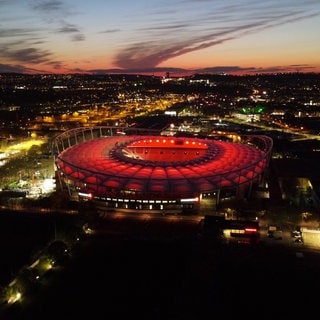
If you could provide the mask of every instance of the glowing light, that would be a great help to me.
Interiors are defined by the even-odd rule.
[[[79,192],[78,195],[89,199],[92,199],[93,195],[90,193],[85,193]]]
[[[257,232],[257,229],[255,228],[245,228],[245,232]]]
[[[199,197],[194,197],[196,198],[189,198],[181,199],[181,202],[198,202],[199,201]]]

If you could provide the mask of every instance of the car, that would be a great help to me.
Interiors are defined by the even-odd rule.
[[[295,238],[300,238],[301,236],[301,231],[295,230],[291,232],[292,237]]]
[[[295,238],[294,243],[302,244],[303,242],[303,241],[302,237],[297,237],[299,238]]]

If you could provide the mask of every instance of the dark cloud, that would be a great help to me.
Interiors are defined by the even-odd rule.
[[[0,39],[3,38],[9,38],[25,36],[29,36],[29,35],[34,33],[36,31],[31,29],[25,28],[0,28]]]
[[[244,69],[237,66],[219,66],[217,67],[212,67],[200,69],[195,69],[173,68],[160,67],[150,68],[137,68],[123,69],[119,68],[107,69],[95,69],[89,70],[90,73],[95,74],[125,74],[123,73],[130,74],[162,74],[160,73],[166,74],[168,71],[172,75],[176,74],[180,75],[184,74],[189,75],[187,74],[204,73],[218,73],[216,74],[224,73],[228,73],[243,72],[249,69]]]
[[[121,29],[108,29],[110,30],[106,30],[99,32],[101,33],[110,34],[114,33],[121,32]]]
[[[314,67],[309,65],[303,64],[299,65],[292,65],[276,66],[265,68],[256,68],[254,71],[254,73],[280,73],[295,72],[299,72],[303,71],[303,72],[307,71],[312,72],[312,69],[314,69]]]
[[[94,73],[87,70],[85,70],[78,68],[74,68],[70,70],[71,73],[75,73],[88,74],[94,74]],[[96,73],[99,74],[106,74],[102,72],[103,73]]]
[[[39,68],[34,68],[26,67],[22,65],[18,64],[0,64],[0,73],[39,73],[39,74],[43,73],[47,73],[47,71],[43,69]],[[63,67],[61,62],[55,61],[51,61],[45,64],[53,66],[54,69],[58,71]]]
[[[47,41],[41,40],[35,40],[37,41],[32,41],[32,44],[35,45],[40,45],[46,42]]]
[[[57,31],[59,33],[73,34],[72,36],[71,37],[71,41],[83,41],[85,40],[85,36],[79,32],[79,29],[75,26],[70,24],[66,24],[66,25],[60,27]],[[78,34],[74,34],[72,33],[76,33]]]
[[[173,58],[223,44],[223,43],[272,28],[319,16],[319,12],[314,9],[320,0],[293,0],[245,1],[183,0],[159,2],[155,5],[147,5],[141,10],[132,11],[132,17],[128,17],[129,11],[123,18],[128,20],[123,25],[134,26],[131,23],[134,19],[139,27],[133,30],[122,30],[122,21],[119,21],[119,29],[116,23],[107,28],[103,29],[99,33],[111,38],[113,34],[119,33],[125,44],[115,44],[122,48],[115,57],[114,61],[116,69],[108,69],[90,70],[94,73],[123,72],[136,73],[156,73],[160,72],[181,73],[190,71],[177,68],[157,68],[157,66]],[[26,4],[32,9],[31,15],[25,15],[25,20],[20,22],[27,27],[19,28],[10,28],[12,19],[2,11],[2,16],[0,23],[0,57],[7,61],[17,61],[17,65],[2,65],[3,68],[21,68],[20,63],[51,65],[57,70],[66,68],[61,62],[51,60],[55,57],[51,51],[41,49],[50,34],[67,36],[69,41],[76,42],[85,41],[86,37],[82,30],[81,25],[70,23],[77,6],[81,10],[81,2],[68,2],[61,0],[26,0]],[[281,67],[276,66],[267,69],[243,68],[235,66],[217,66],[191,71],[192,72],[224,73],[251,72],[281,72],[285,69],[293,70],[312,69],[307,65],[294,65]],[[0,6],[12,4],[12,0],[0,0]],[[127,39],[123,38],[129,31],[133,31]],[[149,21],[147,25],[142,26],[145,21]],[[17,15],[23,16],[21,10]]]
[[[2,51],[1,55],[15,61],[18,61],[26,63],[41,63],[48,62],[50,59],[51,54],[48,51],[36,49],[36,48],[31,47],[29,48],[13,50],[15,49],[6,49]]]
[[[49,61],[51,62],[47,62],[46,65],[50,65],[53,66],[54,69],[58,70],[62,68],[63,66],[61,62],[57,61]]]
[[[198,43],[191,43],[187,40],[178,42],[174,44],[166,45],[157,44],[151,45],[153,44],[149,42],[143,43],[137,43],[136,45],[129,47],[118,54],[116,58],[115,64],[122,68],[143,67],[147,67],[151,68],[157,66],[157,65],[170,59],[171,58],[177,57],[187,53],[210,47],[224,42],[233,39],[233,37],[225,37],[227,38],[208,41],[204,41],[207,39],[203,39]]]
[[[64,9],[64,5],[63,1],[53,0],[34,0],[36,1],[31,1],[31,6],[33,9],[46,14],[49,14],[53,12],[63,11]]]
[[[224,73],[235,73],[240,72],[242,73],[250,70],[251,71],[256,69],[254,68],[242,68],[238,66],[218,66],[214,67],[210,67],[199,69],[194,70],[194,72],[199,73],[212,73],[214,74],[219,73],[217,74]]]
[[[25,66],[19,65],[1,64],[0,65],[0,73],[43,73],[46,71],[37,69],[31,68],[26,68]]]
[[[57,30],[57,32],[62,33],[72,33],[79,32],[79,30],[76,26],[69,24],[62,26]]]
[[[71,24],[64,20],[68,18],[73,14],[66,6],[63,1],[55,0],[35,0],[37,1],[32,1],[31,6],[34,10],[38,11],[40,16],[43,17],[44,20],[57,25],[56,32],[61,33],[67,34],[71,34],[78,33],[77,35],[71,35],[71,41],[81,41],[85,40],[85,36],[81,33],[79,27],[73,24]]]
[[[183,21],[175,18],[172,10],[172,21],[161,21],[161,18],[155,20],[153,25],[137,30],[137,39],[141,31],[148,32],[148,39],[144,41],[135,41],[131,39],[131,44],[126,47],[115,56],[114,64],[119,67],[127,69],[145,67],[152,68],[172,58],[203,49],[219,45],[225,42],[242,37],[247,34],[260,32],[267,29],[320,15],[319,12],[308,12],[308,4],[312,4],[312,1],[306,2],[304,6],[298,5],[296,1],[281,3],[277,1],[261,2],[251,3],[250,1],[246,3],[241,2],[230,5],[221,5],[219,9],[211,10],[210,1],[202,1],[204,9],[201,11],[200,6],[197,12],[198,16],[187,13],[188,17]],[[182,1],[186,7],[191,3],[194,5],[194,1]]]
[[[73,35],[71,38],[71,40],[76,42],[77,41],[83,41],[85,40],[85,36],[84,35],[79,33],[80,34]]]
[[[150,74],[154,73],[155,74],[160,73],[164,73],[165,75],[166,72],[182,74],[180,73],[190,73],[191,71],[186,69],[180,68],[136,68],[128,69],[114,68],[112,69],[93,69],[89,70],[90,73],[95,74],[125,74],[123,73],[130,74]]]
[[[16,61],[17,63],[53,65],[56,70],[61,69],[61,63],[52,60],[53,55],[51,51],[42,49],[38,46],[43,45],[47,40],[45,35],[54,32],[56,33],[70,35],[70,41],[77,42],[85,40],[85,36],[80,31],[79,27],[64,20],[74,14],[66,5],[64,1],[54,0],[27,0],[26,4],[30,7],[37,18],[45,22],[44,26],[40,23],[29,24],[31,20],[25,20],[26,27],[22,28],[7,28],[3,20],[0,29],[0,57],[7,61]],[[8,64],[5,68],[14,68],[20,70],[20,65],[13,67]],[[0,4],[10,4],[13,2],[1,2]]]
[[[299,72],[301,68],[302,70],[311,69],[314,67],[304,64],[299,65],[277,66],[265,68],[248,67],[244,68],[239,66],[218,66],[203,68],[195,69],[173,68],[160,67],[160,68],[155,67],[153,68],[131,68],[123,69],[119,68],[107,69],[97,69],[87,70],[91,74],[159,74],[165,74],[168,72],[173,76],[177,75],[178,76],[184,75],[201,74],[246,74],[269,73],[276,73],[295,72]],[[84,70],[77,70],[80,71]]]
[[[16,65],[0,64],[0,72],[3,73],[24,73],[26,72],[26,68],[25,67],[20,65]]]
[[[191,26],[190,23],[186,23],[188,24],[172,24],[157,26],[142,28],[138,30],[144,31],[145,30],[149,31],[154,30],[152,31],[158,30],[171,31],[188,28]]]

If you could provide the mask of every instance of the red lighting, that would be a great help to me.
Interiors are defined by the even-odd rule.
[[[255,228],[245,228],[245,232],[256,232],[259,231]]]
[[[67,148],[60,153],[56,160],[57,168],[69,179],[91,194],[88,200],[93,198],[92,191],[97,197],[109,194],[119,194],[124,190],[149,196],[167,198],[193,199],[193,201],[201,201],[193,198],[195,194],[208,193],[225,187],[229,188],[248,185],[255,179],[259,177],[261,173],[268,164],[267,157],[271,144],[264,136],[260,140],[265,142],[265,149],[259,149],[247,144],[233,143],[215,140],[193,138],[164,138],[155,136],[116,135],[118,136],[107,136],[79,143]],[[256,229],[248,228],[246,232],[257,232]]]

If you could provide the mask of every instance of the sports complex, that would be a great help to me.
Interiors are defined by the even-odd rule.
[[[261,182],[269,165],[273,143],[271,138],[261,135],[246,135],[234,137],[233,141],[216,137],[205,138],[164,136],[157,132],[146,129],[134,129],[101,126],[97,127],[86,127],[71,129],[55,137],[52,145],[55,161],[57,184],[72,197],[80,201],[91,201],[100,210],[107,211],[126,210],[131,211],[171,213],[178,214],[199,214],[206,200],[210,200],[216,206],[227,198],[245,198],[251,196],[252,188]]]

